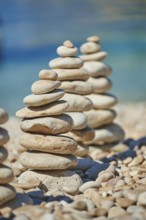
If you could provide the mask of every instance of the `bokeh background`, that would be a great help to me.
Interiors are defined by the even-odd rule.
[[[56,48],[65,40],[70,39],[78,47],[83,43],[88,36],[93,35],[98,35],[102,38],[101,43],[102,49],[108,52],[108,58],[104,61],[113,68],[113,74],[111,78],[113,82],[113,88],[111,92],[117,96],[120,102],[137,102],[146,101],[146,0],[86,0],[10,0],[1,0],[0,3],[0,106],[4,108],[12,115],[19,109],[24,106],[22,101],[25,96],[31,93],[30,89],[32,82],[38,79],[38,72],[44,68],[48,68],[48,61],[56,57]]]

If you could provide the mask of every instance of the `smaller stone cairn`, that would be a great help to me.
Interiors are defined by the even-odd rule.
[[[14,188],[10,185],[8,184],[12,181],[14,177],[13,172],[11,168],[3,164],[7,158],[8,154],[8,153],[6,149],[3,145],[5,145],[9,140],[9,136],[7,130],[1,127],[0,128],[0,206],[11,200],[16,196],[16,192]],[[4,124],[8,119],[8,115],[4,109],[0,108],[0,125]]]
[[[72,131],[68,132],[69,133],[65,134],[74,139],[78,142],[78,147],[75,155],[81,157],[87,155],[88,151],[88,146],[82,143],[86,141],[91,141],[94,137],[94,130],[87,126],[87,120],[86,115],[83,113],[92,109],[93,105],[91,101],[84,96],[92,93],[93,89],[91,84],[87,82],[89,76],[86,70],[82,69],[83,63],[82,59],[77,56],[78,51],[77,47],[75,47],[71,41],[67,40],[62,45],[57,48],[57,53],[60,57],[54,59],[49,62],[49,66],[56,71],[58,75],[58,79],[62,82],[60,87],[66,92],[64,98],[62,99],[66,100],[69,104],[68,108],[64,111],[73,118],[74,124]]]
[[[71,117],[63,112],[69,107],[67,101],[61,100],[65,93],[62,89],[59,89],[61,82],[57,80],[57,72],[50,70],[41,70],[39,74],[40,79],[32,84],[31,88],[32,94],[25,97],[23,102],[28,106],[16,112],[16,116],[22,119],[20,125],[22,131],[22,135],[20,137],[19,142],[27,151],[21,154],[20,159],[21,164],[26,168],[29,169],[21,174],[18,179],[18,183],[26,183],[34,181],[38,179],[42,181],[46,188],[53,188],[52,182],[56,182],[56,189],[61,184],[63,184],[63,181],[58,182],[57,178],[70,175],[69,171],[64,171],[77,165],[77,158],[73,155],[77,148],[77,142],[71,138],[61,134],[71,131],[73,126],[73,121]],[[46,182],[44,184],[43,179]],[[79,179],[80,182],[80,176]]]
[[[101,51],[101,47],[99,43],[100,39],[98,36],[92,36],[87,38],[87,42],[81,45],[80,50],[82,54],[80,57],[83,59],[84,63],[83,68],[87,70],[90,76],[87,82],[93,86],[93,94],[87,95],[87,96],[93,103],[94,108],[86,113],[88,124],[91,127],[95,129],[95,138],[89,144],[101,145],[106,144],[111,144],[116,143],[124,139],[124,133],[121,127],[113,122],[116,117],[116,112],[112,108],[117,102],[117,98],[107,92],[112,88],[112,83],[108,76],[111,75],[112,71],[111,67],[101,61],[107,57],[107,52]]]

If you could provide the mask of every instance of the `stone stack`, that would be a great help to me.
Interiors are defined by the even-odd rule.
[[[68,108],[65,110],[67,114],[71,116],[73,118],[74,124],[73,129],[72,131],[67,133],[68,136],[73,138],[74,139],[78,142],[78,147],[76,152],[76,156],[85,156],[88,152],[88,146],[82,143],[86,141],[91,141],[94,137],[94,130],[87,126],[87,120],[86,116],[83,112],[91,110],[93,106],[92,102],[87,98],[84,96],[92,93],[93,89],[91,84],[86,81],[89,77],[89,76],[86,70],[82,69],[83,63],[82,59],[78,57],[77,56],[78,50],[73,44],[71,41],[67,40],[62,45],[57,48],[57,53],[60,57],[54,59],[49,62],[49,66],[56,71],[58,75],[58,79],[62,82],[60,88],[62,88],[66,93],[63,99],[67,101],[69,104]]]
[[[3,129],[5,128],[0,127],[0,206],[11,200],[15,197],[16,193],[14,188],[10,185],[9,184],[13,179],[14,177],[13,172],[11,168],[3,164],[7,158],[8,154],[8,153],[6,149],[3,145],[7,143],[9,140],[9,136],[7,130]],[[0,125],[4,124],[8,119],[8,116],[4,109],[0,108]]]
[[[88,124],[91,127],[95,129],[95,136],[94,140],[90,143],[97,145],[110,144],[122,141],[124,137],[124,133],[121,127],[113,122],[116,116],[116,112],[111,109],[117,102],[116,97],[108,93],[112,86],[112,83],[108,76],[111,75],[112,71],[111,67],[101,61],[106,58],[107,54],[106,52],[102,51],[99,43],[100,39],[98,36],[93,36],[88,38],[87,37],[87,42],[81,45],[80,50],[82,54],[80,57],[83,59],[84,63],[83,68],[87,70],[90,76],[87,82],[93,86],[93,94],[87,95],[87,96],[93,103],[94,108],[86,113]]]
[[[63,112],[68,108],[68,103],[63,100],[58,100],[64,96],[64,91],[57,88],[62,84],[57,79],[57,75],[54,71],[48,70],[41,70],[39,74],[40,79],[32,84],[31,90],[33,94],[26,96],[23,101],[27,106],[27,107],[17,111],[16,116],[22,119],[20,126],[23,132],[19,139],[20,143],[27,151],[21,154],[20,160],[22,165],[27,168],[34,170],[64,170],[73,167],[77,164],[77,160],[75,156],[73,156],[74,152],[76,151],[77,145],[76,141],[60,134],[68,132],[72,129],[73,123],[72,118]]]

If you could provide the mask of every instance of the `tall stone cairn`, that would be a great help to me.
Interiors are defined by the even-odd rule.
[[[14,188],[10,185],[9,184],[13,179],[14,177],[13,172],[11,168],[3,164],[7,158],[8,156],[8,152],[4,146],[9,140],[9,136],[7,130],[1,127],[1,125],[8,121],[8,115],[4,109],[0,108],[0,206],[4,204],[12,199],[16,196],[16,192]]]
[[[70,40],[66,40],[63,44],[57,48],[57,53],[60,57],[54,59],[49,62],[49,67],[55,70],[58,74],[58,78],[61,82],[61,88],[66,92],[63,98],[65,100],[69,103],[68,108],[64,111],[73,118],[74,124],[72,130],[66,134],[74,139],[78,142],[78,147],[75,155],[80,157],[85,156],[88,152],[88,146],[83,143],[86,141],[91,141],[94,137],[94,130],[87,126],[87,120],[86,115],[83,113],[90,110],[94,107],[93,106],[92,102],[84,96],[92,93],[93,89],[91,84],[87,82],[89,76],[86,70],[83,69],[83,63],[82,59],[77,56],[78,51],[77,46],[76,48]]]
[[[110,76],[112,72],[111,67],[101,61],[107,57],[107,52],[101,51],[101,47],[99,43],[101,39],[97,36],[92,36],[87,38],[87,42],[81,45],[80,50],[82,54],[80,57],[83,59],[84,63],[83,68],[87,70],[90,76],[87,82],[93,86],[93,93],[87,96],[93,103],[93,109],[87,112],[86,113],[88,124],[91,127],[95,129],[95,136],[93,140],[89,144],[99,145],[108,144],[118,143],[124,139],[124,132],[121,127],[113,122],[116,117],[116,112],[112,108],[117,102],[117,98],[113,95],[107,92],[112,88],[112,83],[108,76]]]
[[[77,142],[71,138],[61,135],[63,133],[69,132],[73,126],[73,121],[71,117],[63,112],[68,108],[69,105],[67,101],[61,100],[65,93],[62,89],[57,88],[62,84],[57,79],[57,73],[51,70],[41,70],[39,73],[40,80],[34,82],[31,87],[32,94],[25,97],[23,102],[28,106],[16,112],[16,116],[22,119],[20,125],[22,132],[19,140],[21,145],[26,149],[26,152],[22,153],[20,157],[20,161],[23,166],[31,170],[44,171],[48,171],[65,170],[71,167],[76,166],[77,162],[77,158],[73,155],[77,148]],[[21,176],[25,175],[25,171]],[[26,173],[27,176],[27,170]]]

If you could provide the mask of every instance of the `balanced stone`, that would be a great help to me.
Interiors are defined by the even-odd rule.
[[[114,124],[107,125],[99,128],[98,130],[98,127],[95,131],[95,135],[94,140],[93,140],[95,144],[112,143],[122,141],[124,137],[124,133],[120,126],[116,124],[112,123]]]
[[[35,82],[34,82],[31,87],[31,90],[33,94],[38,95],[39,95],[50,92],[58,88],[61,84],[61,82],[56,80],[57,81],[47,80],[39,80]]]
[[[0,146],[4,145],[5,144],[9,141],[9,136],[7,130],[1,127],[0,128]]]
[[[63,45],[57,48],[57,54],[62,57],[73,57],[77,55],[78,49],[75,47],[67,47]]]
[[[35,107],[46,105],[54,102],[58,100],[63,97],[65,93],[64,92],[64,91],[60,89],[57,89],[47,94],[37,95],[32,94],[25,97],[23,101],[27,106],[37,106]]]
[[[91,86],[90,82],[78,81],[65,81],[61,84],[60,88],[64,89],[65,92],[69,93],[73,93],[81,95],[84,95],[91,94],[93,90],[92,84]]]
[[[5,165],[0,164],[0,184],[5,184],[11,182],[14,177],[12,169]]]
[[[79,157],[84,157],[82,156],[88,155],[89,151],[89,146],[85,145],[80,143],[79,145],[78,143],[77,151],[76,149],[75,155]]]
[[[93,89],[94,94],[95,93],[99,93],[97,94],[101,93],[104,93],[111,89],[112,85],[112,83],[110,79],[106,77],[102,77],[94,78],[90,77],[87,82],[89,82],[91,85]]]
[[[37,152],[25,152],[21,155],[20,160],[22,165],[27,168],[37,170],[61,170],[66,169],[70,167],[75,167],[77,163],[77,160],[75,156],[71,155],[67,155],[63,156],[64,155],[59,156],[59,155],[45,153]]]
[[[87,38],[87,41],[92,42],[97,42],[97,44],[100,40],[100,37],[96,35],[95,36],[91,36]]]
[[[94,129],[93,129],[89,127],[84,128],[86,129],[78,130],[74,130],[71,132],[66,133],[66,135],[72,138],[78,142],[90,141],[94,138],[95,134],[95,133]]]
[[[71,130],[73,126],[73,122],[72,118],[68,115],[66,114],[62,114],[62,115],[51,117],[36,118],[32,119],[28,119],[21,121],[20,126],[23,131],[35,133],[50,134],[56,134],[65,133]]]
[[[82,59],[77,57],[72,57],[74,58],[70,57],[61,57],[54,59],[49,62],[49,66],[53,69],[62,68],[78,68],[82,67],[83,63]]]
[[[107,53],[103,51],[99,51],[101,52],[92,53],[92,54],[81,55],[80,57],[81,57],[83,61],[91,61],[95,60],[96,61],[101,61],[107,57]]]
[[[6,122],[7,122],[8,118],[8,114],[7,113],[4,109],[0,108],[0,124],[2,124]]]
[[[78,192],[79,187],[81,186],[83,182],[79,175],[73,171],[66,170],[62,171],[63,170],[57,171],[44,171],[38,172],[40,171],[33,171],[29,170],[27,171],[22,173],[18,178],[19,183],[28,183],[33,182],[37,179],[41,181],[42,183],[42,190],[44,185],[49,191],[55,190],[54,189],[63,191],[62,190],[67,187],[74,188],[74,192]]]
[[[11,186],[7,184],[3,185],[0,185],[0,205],[1,205],[6,202],[14,198],[16,194],[16,193],[15,189]]]
[[[97,110],[99,111],[92,109],[94,110],[92,110],[85,112],[85,114],[87,118],[87,122],[90,127],[95,128],[105,125],[109,124],[114,120],[116,116],[116,112],[113,110],[107,109],[109,110]]]
[[[90,99],[92,102],[94,106],[94,109],[108,109],[114,106],[117,102],[117,100],[115,96],[108,94],[93,94],[85,96]]]
[[[88,73],[85,69],[79,68],[81,69],[55,69],[55,70],[58,75],[58,80],[64,81],[73,80],[79,80],[86,81],[89,77]]]
[[[87,125],[87,118],[85,114],[81,112],[67,112],[68,115],[72,117],[74,124],[72,129],[75,130],[79,130],[84,129]]]
[[[82,44],[80,48],[81,53],[85,54],[88,53],[86,54],[95,53],[101,50],[101,49],[100,45],[94,42],[88,42],[83,44]]]
[[[8,152],[5,147],[1,146],[0,147],[0,163],[1,163],[6,160],[6,159],[8,156]]]
[[[60,114],[64,113],[64,111],[68,108],[69,104],[66,101],[62,100],[58,100],[60,101],[57,101],[47,105],[38,107],[31,107],[20,109],[20,110],[16,112],[16,116],[22,118],[31,118],[40,117],[60,115]]]
[[[88,62],[84,62],[83,69],[85,68],[88,72],[91,77],[107,76],[111,75],[111,67],[101,62],[89,61]]]
[[[75,152],[77,147],[77,142],[72,139],[68,137],[61,135],[56,136],[36,134],[26,133],[22,133],[19,141],[21,145],[27,149],[34,150],[36,150],[46,152],[62,154],[71,154]]]
[[[89,101],[91,100],[83,96],[75,94],[70,94],[68,93],[64,95],[63,100],[67,101],[69,104],[69,105],[66,111],[71,112],[78,112],[87,111],[91,109],[92,109],[93,105],[91,101]]]
[[[57,73],[55,71],[46,69],[44,69],[40,71],[39,74],[39,78],[43,80],[53,80],[51,81],[56,80],[57,80]]]

